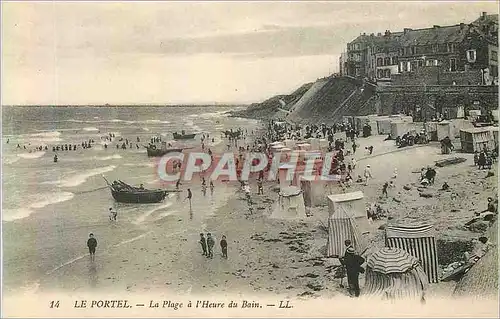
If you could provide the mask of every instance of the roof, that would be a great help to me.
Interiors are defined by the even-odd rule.
[[[341,202],[357,200],[364,198],[363,192],[361,191],[356,191],[358,192],[354,192],[339,194],[329,195],[328,198],[330,201],[335,202]]]
[[[280,195],[286,197],[297,196],[301,194],[302,192],[303,191],[299,188],[294,186],[289,186],[287,187],[283,187],[280,192]]]
[[[468,26],[458,24],[458,25],[445,26],[433,27],[421,29],[414,29],[407,31],[407,33],[400,37],[400,43],[402,47],[413,45],[424,45],[443,44],[455,42],[459,42],[463,41],[469,30]]]
[[[482,16],[480,17],[471,23],[477,25],[485,23],[494,23],[498,24],[498,14],[489,14],[484,17]]]
[[[466,128],[459,130],[469,133],[477,133],[488,132],[492,130],[487,127],[475,127],[471,128]]]

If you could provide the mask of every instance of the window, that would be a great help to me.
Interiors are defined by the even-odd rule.
[[[390,64],[390,59],[391,58],[388,57],[384,58],[384,65],[390,65],[391,63]]]
[[[383,59],[381,58],[377,58],[377,66],[382,66],[383,62]]]
[[[447,46],[447,52],[454,52],[455,50],[455,44],[453,43],[448,43]]]
[[[397,65],[398,63],[398,57],[394,56],[390,59],[392,59],[391,64],[392,65]]]
[[[385,69],[385,76],[386,78],[390,78],[391,71],[389,70],[391,69],[387,69],[386,71]]]
[[[433,62],[433,60],[426,60],[426,66],[432,66]]]
[[[498,52],[494,50],[492,50],[491,53],[491,60],[494,61],[498,61]]]
[[[418,67],[423,67],[424,65],[424,60],[418,60]]]
[[[408,61],[406,63],[406,70],[409,72],[413,71],[412,70],[411,63],[412,62]]]
[[[438,45],[433,45],[432,47],[432,51],[433,53],[437,53],[438,51]]]
[[[470,49],[472,50],[467,50],[466,55],[467,61],[470,63],[474,63],[476,60],[476,50],[474,49]]]
[[[455,58],[451,58],[450,60],[450,64],[449,71],[453,72],[457,71],[456,59]]]
[[[413,46],[411,48],[411,53],[412,55],[416,54],[416,48],[417,47]]]

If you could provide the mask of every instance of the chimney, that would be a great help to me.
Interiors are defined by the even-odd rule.
[[[487,13],[488,12],[482,12],[481,18],[482,20],[486,19]]]
[[[366,33],[361,34],[364,36],[366,36]]]
[[[385,36],[389,36],[391,34],[390,30],[386,30],[385,32]]]
[[[378,34],[377,32],[377,36],[379,36],[379,37],[383,35],[379,32]]]
[[[404,28],[404,34],[406,34],[410,31],[412,31],[412,29],[410,28]]]
[[[374,37],[374,33],[371,33],[370,36],[373,37]]]

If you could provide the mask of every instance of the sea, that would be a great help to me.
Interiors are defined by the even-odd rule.
[[[6,291],[27,291],[36,289],[40,281],[48,276],[56,278],[59,270],[87,257],[86,240],[91,232],[98,238],[100,252],[110,252],[115,247],[138,240],[160,227],[165,234],[178,232],[180,227],[189,228],[195,241],[200,231],[207,231],[205,221],[234,194],[236,186],[226,183],[216,184],[214,193],[202,194],[200,181],[192,181],[193,195],[192,207],[185,201],[187,184],[180,186],[184,193],[172,194],[162,202],[157,204],[123,204],[114,201],[103,177],[110,181],[119,180],[137,186],[143,183],[145,188],[158,188],[163,187],[156,170],[156,158],[148,158],[144,147],[153,136],[161,136],[163,141],[172,142],[174,146],[199,147],[202,134],[210,134],[210,141],[205,146],[215,148],[226,143],[221,134],[223,130],[240,128],[253,130],[260,124],[254,120],[229,117],[227,112],[239,108],[219,107],[124,107],[91,107],[87,106],[57,107],[6,107],[2,107],[2,215],[3,237],[3,284]],[[58,163],[53,162],[54,153],[51,147],[66,144],[78,144],[77,151],[57,151]],[[197,133],[195,140],[177,142],[173,140],[172,132]],[[126,138],[133,143],[133,148],[117,149],[116,144],[122,144]],[[109,220],[109,207],[118,212],[118,219],[116,223]],[[83,149],[80,143],[94,139],[93,148]],[[112,143],[101,138],[113,133],[115,137]],[[48,150],[35,150],[39,146],[48,146]]]

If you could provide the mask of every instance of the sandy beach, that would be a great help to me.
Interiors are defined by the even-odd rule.
[[[197,218],[198,212],[193,210],[193,221],[189,218],[187,210],[182,217],[168,218],[154,223],[150,231],[120,245],[104,250],[98,250],[96,264],[91,264],[87,257],[54,271],[41,282],[40,292],[55,292],[60,290],[78,292],[100,291],[140,293],[151,292],[170,292],[181,294],[210,294],[225,295],[263,293],[290,297],[327,297],[347,295],[347,289],[340,288],[340,279],[335,278],[335,270],[338,265],[338,259],[324,258],[327,233],[321,228],[328,216],[327,206],[311,209],[313,216],[301,221],[274,220],[269,218],[277,198],[274,183],[267,182],[264,195],[256,195],[256,186],[252,190],[252,199],[256,208],[251,215],[248,210],[244,194],[235,187],[234,194],[211,215]],[[366,186],[354,184],[351,190],[362,190],[367,203],[377,202],[388,212],[388,216],[395,221],[427,221],[435,225],[438,235],[437,240],[450,240],[468,241],[480,235],[464,229],[462,225],[473,216],[474,212],[486,209],[486,197],[495,195],[497,191],[496,177],[485,178],[487,171],[475,168],[470,154],[441,155],[438,145],[433,144],[396,149],[392,141],[383,141],[381,135],[358,140],[362,150],[365,145],[375,145],[375,152],[370,156],[358,151],[358,172],[366,165],[371,164],[374,179]],[[420,198],[416,184],[421,166],[434,165],[434,161],[453,156],[466,157],[466,162],[437,169],[436,183],[425,190],[433,195],[429,198]],[[214,233],[216,237],[215,255],[212,260],[202,256],[198,238],[201,231]],[[384,246],[383,231],[379,229],[387,220],[373,222],[369,236],[372,248]],[[439,297],[450,297],[456,282],[431,284],[429,295]],[[380,199],[382,183],[392,174],[394,168],[398,169],[396,188],[390,190],[388,199]],[[228,237],[229,258],[223,260],[218,242],[223,234]],[[446,192],[438,190],[445,181],[450,185],[451,191]],[[168,232],[164,231],[166,223],[175,225],[176,231]],[[411,186],[410,190],[403,189],[404,185]]]

